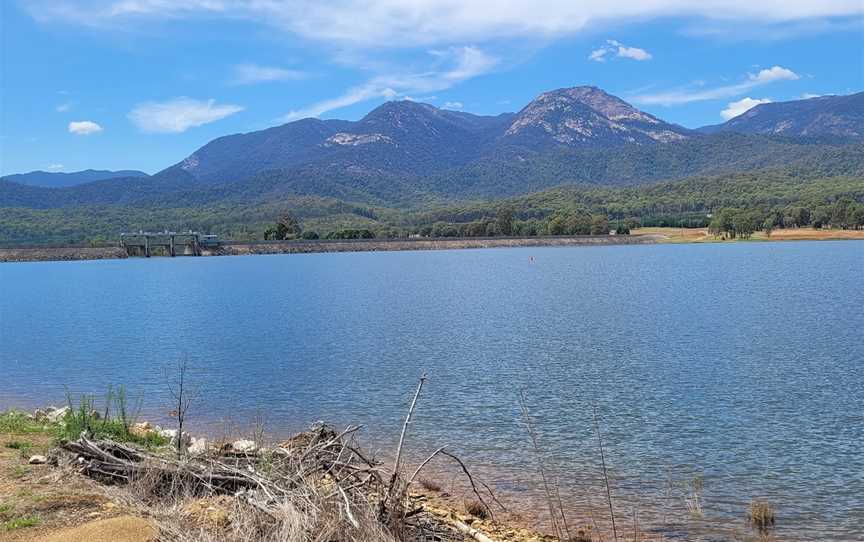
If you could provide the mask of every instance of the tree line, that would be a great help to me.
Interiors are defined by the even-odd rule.
[[[847,229],[864,229],[864,203],[859,203],[847,197],[830,204],[816,206],[812,209],[800,206],[791,206],[784,208],[774,208],[769,210],[724,208],[713,213],[708,228],[713,235],[734,238],[738,237],[748,239],[757,231],[763,231],[770,235],[775,228],[797,228],[811,226],[818,229],[824,228]]]
[[[816,177],[795,171],[769,171],[765,170],[686,179],[642,186],[618,187],[591,185],[570,185],[499,200],[478,201],[426,200],[413,206],[394,208],[368,203],[347,202],[333,198],[287,194],[278,198],[244,203],[173,206],[108,205],[36,209],[14,206],[14,202],[0,202],[0,245],[50,243],[55,244],[116,243],[120,231],[195,230],[234,240],[342,238],[473,237],[600,234],[603,230],[624,233],[637,225],[684,228],[711,227],[721,235],[753,235],[747,232],[767,229],[795,227],[837,228],[862,228],[861,207],[864,203],[864,171],[851,176]],[[293,216],[293,220],[279,221],[286,212]],[[730,211],[738,220],[728,218]]]
[[[637,216],[617,217],[596,213],[582,207],[552,211],[544,217],[536,217],[511,205],[501,205],[494,213],[463,222],[438,222],[400,227],[389,227],[376,230],[365,228],[344,228],[331,230],[323,237],[327,239],[357,239],[427,237],[434,238],[514,236],[518,237],[541,236],[627,234],[633,229],[643,226],[708,227],[710,233],[717,237],[749,239],[756,231],[765,231],[769,236],[774,229],[804,227],[850,229],[864,229],[864,205],[846,197],[832,203],[813,207],[793,206],[770,208],[721,208],[713,213],[670,215],[664,220],[649,216],[647,221]],[[266,239],[319,239],[318,233],[313,231],[304,232],[299,220],[289,213],[283,213],[272,227],[267,229],[264,235]]]

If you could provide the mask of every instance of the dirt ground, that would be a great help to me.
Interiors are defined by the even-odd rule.
[[[28,460],[31,456],[48,454],[53,438],[43,434],[20,434],[0,433],[0,541],[6,542],[43,541],[86,541],[148,542],[154,539],[155,532],[145,520],[130,517],[124,509],[111,501],[103,488],[91,480],[73,473],[57,469],[47,464],[29,465]],[[88,524],[90,529],[79,530]]]
[[[813,240],[846,240],[853,239],[864,240],[864,230],[843,230],[800,228],[791,228],[789,229],[778,229],[773,231],[770,236],[761,231],[754,234],[750,241],[770,241]],[[659,242],[671,243],[714,242],[741,242],[741,239],[725,240],[715,237],[709,233],[707,228],[677,228],[651,227],[632,230],[631,236],[661,235],[666,238]]]
[[[28,465],[29,458],[35,455],[49,455],[53,441],[52,435],[40,433],[16,433],[0,432],[0,542],[153,542],[158,539],[158,531],[154,522],[140,516],[142,511],[126,508],[118,497],[118,490],[103,486],[67,468],[60,468],[47,464]],[[465,512],[462,497],[438,490],[421,490],[412,494],[412,500],[440,518],[456,518],[499,542],[552,542],[553,538],[510,524],[505,524],[477,518]]]

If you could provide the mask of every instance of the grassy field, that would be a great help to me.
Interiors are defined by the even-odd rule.
[[[801,228],[775,229],[769,237],[765,232],[756,232],[749,241],[770,241],[805,240],[844,240],[855,239],[864,240],[864,230],[846,230]],[[660,242],[669,243],[692,243],[739,242],[743,239],[724,239],[716,237],[709,233],[707,228],[683,228],[652,227],[635,229],[630,234],[635,236],[648,235],[661,235],[666,238]]]

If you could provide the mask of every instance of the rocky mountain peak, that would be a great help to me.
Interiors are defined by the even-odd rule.
[[[590,86],[580,86],[571,88],[559,89],[548,94],[557,94],[561,100],[568,100],[581,103],[600,113],[611,120],[619,120],[623,119],[634,120],[656,124],[661,123],[658,119],[637,109],[623,100],[596,87]]]
[[[615,144],[679,141],[688,137],[689,131],[681,127],[665,123],[653,116],[639,110],[623,100],[592,85],[559,89],[541,94],[521,111],[506,132],[505,136],[528,139],[539,144],[544,134],[558,144],[570,146],[597,146]]]

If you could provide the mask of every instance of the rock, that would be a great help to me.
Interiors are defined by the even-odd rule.
[[[157,432],[160,436],[169,440],[170,442],[170,446],[175,447],[177,446],[178,438],[178,431],[175,429],[159,429]],[[187,450],[190,445],[192,440],[190,435],[186,432],[183,432],[182,437],[181,436],[183,443],[182,448]]]
[[[47,413],[47,420],[51,423],[56,423],[61,422],[70,411],[70,409],[67,405],[63,407],[58,409],[50,408]]]
[[[195,438],[193,437],[187,449],[188,453],[192,455],[199,455],[205,453],[207,449],[208,444],[206,438]]]
[[[137,436],[144,437],[150,433],[154,431],[153,426],[149,422],[145,421],[133,424],[130,430],[132,434]]]
[[[241,439],[233,442],[231,446],[232,451],[239,453],[254,453],[257,449],[255,442],[245,439]]]
[[[42,421],[47,420],[47,411],[43,409],[38,409],[34,411],[33,415],[34,419],[38,421]]]
[[[29,464],[34,465],[38,465],[45,464],[47,461],[47,457],[43,455],[34,455],[29,458],[28,463]]]

